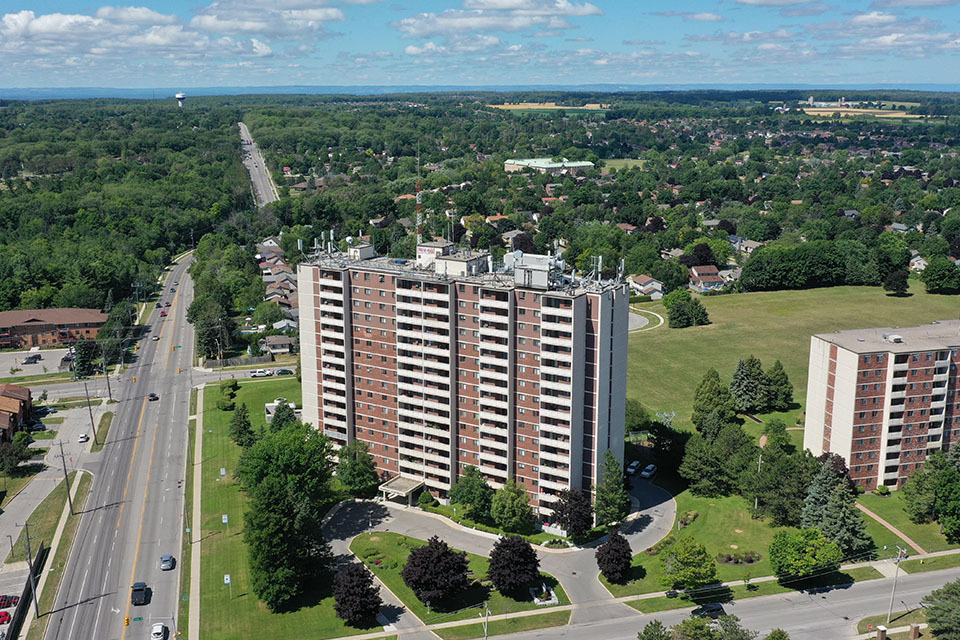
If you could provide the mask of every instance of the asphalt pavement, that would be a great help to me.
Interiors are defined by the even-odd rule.
[[[265,164],[264,159],[259,149],[253,140],[248,128],[243,122],[239,123],[241,137],[244,142],[243,145],[242,160],[249,174],[257,207],[261,207],[279,199],[275,186]]]
[[[159,556],[168,552],[178,557],[183,533],[183,501],[190,389],[192,381],[193,328],[184,317],[192,298],[192,284],[186,272],[189,259],[175,266],[167,275],[161,299],[172,303],[164,319],[153,308],[132,365],[122,374],[111,378],[113,396],[120,402],[110,406],[115,415],[106,447],[98,454],[84,456],[83,466],[94,474],[91,492],[48,624],[46,639],[93,638],[109,640],[147,637],[152,622],[163,622],[175,634],[179,587],[179,562],[173,571],[160,571]],[[150,597],[147,606],[130,605],[130,585],[138,580],[148,583]],[[58,395],[72,388],[71,384],[55,385]],[[150,401],[149,393],[159,394],[159,400]],[[123,625],[126,615],[132,620],[129,627]],[[182,284],[171,291],[175,280]]]

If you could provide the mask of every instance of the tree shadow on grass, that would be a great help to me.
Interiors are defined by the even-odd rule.
[[[782,586],[811,594],[822,594],[841,589],[849,589],[856,581],[854,577],[846,572],[836,571],[831,573],[810,578],[787,580],[781,579],[777,582]]]

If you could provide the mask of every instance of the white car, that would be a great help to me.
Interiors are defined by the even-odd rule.
[[[628,465],[625,472],[629,475],[634,475],[640,466],[640,462],[635,460]]]
[[[273,371],[269,369],[258,369],[250,373],[250,377],[268,377],[273,375]]]
[[[78,442],[81,443],[85,443],[89,441],[89,435],[85,433],[81,433],[78,438]]]
[[[643,470],[640,474],[640,478],[648,479],[652,477],[656,473],[657,469],[656,465],[652,464],[648,464]]]
[[[164,640],[166,636],[166,628],[164,624],[160,623],[155,623],[152,625],[150,639],[153,640]]]

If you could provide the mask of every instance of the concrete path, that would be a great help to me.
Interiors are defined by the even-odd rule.
[[[643,328],[649,324],[649,319],[641,314],[631,311],[628,316],[628,331],[638,330]]]
[[[187,638],[196,639],[200,638],[200,589],[201,567],[201,532],[202,512],[201,507],[202,485],[202,477],[201,470],[203,457],[202,449],[204,388],[201,384],[198,390],[195,432],[194,454],[192,519],[190,535],[191,547],[191,563],[190,590],[188,606],[188,629]]]
[[[858,502],[857,507],[864,513],[878,522],[886,528],[904,540],[918,553],[922,555],[927,555],[926,551],[901,531],[885,520]]]

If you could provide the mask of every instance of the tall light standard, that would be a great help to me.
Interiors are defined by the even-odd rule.
[[[895,593],[900,564],[903,558],[906,557],[907,550],[897,545],[897,557],[895,573],[888,610],[887,622],[889,625],[892,615],[892,611],[895,597]]]

